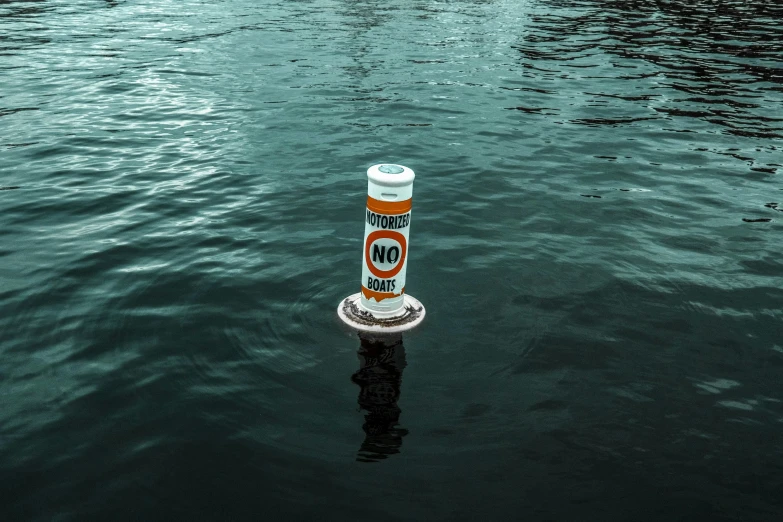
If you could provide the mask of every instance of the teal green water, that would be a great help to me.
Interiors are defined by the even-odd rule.
[[[215,1],[0,1],[0,519],[9,521],[162,520],[650,520],[771,521],[783,515],[783,387],[783,260],[783,3],[771,0],[595,1],[591,0]],[[341,327],[334,310],[344,297],[359,290],[366,168],[382,161],[403,164],[416,170],[406,290],[426,304],[428,317],[418,329],[384,345],[364,341]]]

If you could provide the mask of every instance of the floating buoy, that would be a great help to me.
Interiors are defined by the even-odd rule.
[[[347,324],[358,331],[378,333],[395,333],[408,330],[420,324],[425,315],[425,309],[419,301],[405,293],[405,289],[411,217],[412,187],[415,176],[413,170],[403,166],[392,164],[379,164],[368,168],[368,192],[365,216],[365,230],[362,257],[361,291],[344,299],[338,307],[338,315]]]

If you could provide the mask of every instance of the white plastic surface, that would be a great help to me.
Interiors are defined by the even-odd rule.
[[[378,164],[368,168],[368,201],[365,213],[365,230],[362,253],[361,294],[361,303],[364,309],[368,310],[380,317],[398,315],[404,306],[404,292],[409,252],[409,236],[411,216],[410,204],[412,196],[412,184],[415,177],[414,171],[404,166],[393,164]],[[371,201],[375,201],[386,210],[374,207]],[[404,212],[394,208],[407,206]]]
[[[426,314],[424,307],[416,298],[404,294],[404,304],[397,316],[389,317],[377,317],[369,311],[363,309],[360,302],[361,292],[350,296],[341,301],[337,308],[338,315],[343,322],[354,330],[379,334],[389,334],[407,331],[419,325],[423,320]]]
[[[367,172],[368,179],[371,185],[375,185],[378,187],[403,187],[412,185],[415,178],[415,174],[413,170],[402,165],[390,164],[378,164],[370,167]],[[398,172],[401,168],[402,172]]]

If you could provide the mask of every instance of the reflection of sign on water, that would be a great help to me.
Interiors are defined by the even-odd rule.
[[[361,339],[361,347],[358,353],[360,361],[360,368],[352,377],[352,381],[361,387],[358,402],[362,410],[366,412],[363,428],[366,438],[357,455],[357,461],[368,462],[378,461],[399,452],[403,438],[409,431],[398,427],[401,411],[397,404],[400,394],[402,372],[406,364],[402,339],[399,335],[385,340]]]

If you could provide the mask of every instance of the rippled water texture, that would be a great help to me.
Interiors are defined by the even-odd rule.
[[[0,515],[2,521],[166,520],[654,520],[765,521],[783,516],[783,327],[783,3],[777,0],[589,1],[536,0],[394,1],[4,1],[0,3]],[[427,319],[417,331],[381,344],[342,330],[334,312],[340,299],[358,290],[367,166],[396,162],[416,170],[407,290],[427,306]]]

